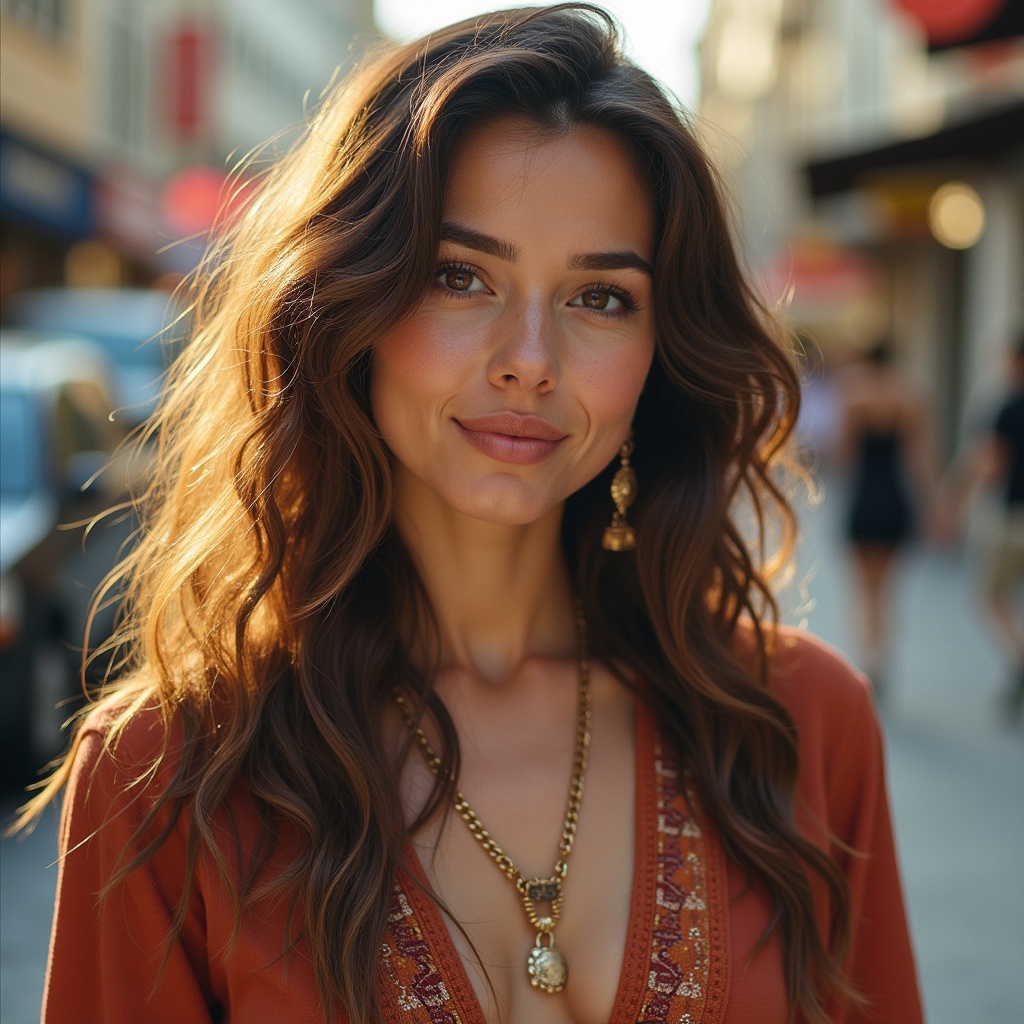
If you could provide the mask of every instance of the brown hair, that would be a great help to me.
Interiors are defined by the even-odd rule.
[[[634,513],[639,542],[634,555],[608,555],[600,546],[611,469],[567,500],[563,549],[591,623],[595,657],[624,664],[646,681],[643,694],[694,779],[730,855],[768,888],[782,938],[792,1012],[823,1023],[828,993],[850,991],[838,967],[848,932],[846,887],[840,869],[793,825],[798,752],[795,724],[765,686],[775,608],[764,551],[769,524],[781,523],[784,555],[795,525],[774,473],[797,413],[798,385],[791,360],[740,272],[716,181],[689,122],[648,76],[624,58],[609,16],[584,4],[496,13],[470,20],[378,57],[332,91],[289,154],[266,173],[254,200],[194,283],[195,336],[175,367],[152,433],[159,469],[144,500],[141,541],[117,572],[128,588],[130,614],[123,636],[133,670],[110,688],[122,728],[140,706],[156,704],[183,739],[170,786],[160,793],[137,838],[167,809],[188,815],[188,877],[203,846],[214,852],[243,916],[282,823],[301,837],[303,853],[275,883],[292,898],[326,1006],[343,1004],[356,1024],[375,1020],[377,956],[405,833],[394,759],[384,747],[382,725],[395,685],[407,687],[439,725],[444,762],[457,772],[459,743],[446,709],[408,657],[399,624],[432,619],[410,559],[392,530],[389,454],[374,425],[366,392],[375,340],[413,310],[435,273],[446,174],[455,148],[470,127],[505,114],[524,115],[554,134],[587,124],[614,133],[628,144],[654,197],[659,226],[654,285],[658,350],[635,417],[635,467],[644,487]],[[241,782],[265,822],[263,857],[240,879],[213,837],[212,816]],[[835,934],[822,937],[815,923],[812,876],[830,893]],[[75,747],[30,809],[35,813],[67,780]],[[759,668],[737,654],[742,622],[751,622]],[[759,537],[749,544],[732,511],[740,504],[753,511]],[[113,884],[155,852],[159,836],[124,863]],[[439,781],[421,821],[450,798],[452,785]]]

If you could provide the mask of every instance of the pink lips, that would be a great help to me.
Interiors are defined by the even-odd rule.
[[[499,461],[521,465],[531,465],[542,461],[554,452],[566,434],[546,421],[538,417],[509,412],[470,418],[455,419],[455,423],[464,437],[481,452]]]

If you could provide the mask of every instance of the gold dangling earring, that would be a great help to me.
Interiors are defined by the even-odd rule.
[[[626,512],[635,500],[637,489],[637,479],[636,474],[630,463],[630,457],[635,449],[632,429],[620,449],[620,465],[611,482],[610,493],[615,506],[611,525],[605,529],[602,540],[602,548],[611,551],[625,551],[632,550],[636,543],[635,529],[626,521]]]

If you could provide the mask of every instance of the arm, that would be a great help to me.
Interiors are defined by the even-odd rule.
[[[835,381],[835,396],[837,404],[838,427],[834,439],[831,455],[833,463],[844,472],[849,472],[856,458],[857,441],[862,430],[858,415],[860,389],[858,383],[856,369],[847,367],[836,374]]]
[[[128,756],[123,759],[103,750],[103,735],[87,727],[77,750],[63,805],[57,894],[43,1007],[43,1024],[64,1024],[71,1021],[102,1021],[106,1024],[132,1024],[143,1019],[154,1024],[212,1021],[213,1000],[209,987],[202,906],[198,894],[193,895],[181,935],[167,948],[167,939],[183,881],[184,841],[180,828],[174,829],[156,855],[104,896],[100,896],[145,810],[146,788],[130,785],[140,762]],[[161,969],[165,949],[168,954],[165,968]]]
[[[1009,456],[1005,443],[996,433],[989,433],[977,439],[965,448],[955,461],[939,485],[933,527],[934,538],[941,543],[950,543],[962,532],[968,503],[973,494],[982,489],[994,485],[1006,472]]]
[[[896,855],[887,793],[881,732],[866,689],[860,687],[844,713],[845,721],[826,774],[831,828],[849,851],[837,846],[831,852],[844,871],[850,891],[852,939],[846,966],[849,977],[868,1001],[865,1007],[842,1006],[836,1011],[836,1024],[868,1024],[872,1021],[899,1021],[903,1024],[915,1024],[923,1019],[915,966]]]
[[[833,1024],[921,1024],[922,1011],[892,832],[886,789],[882,735],[871,701],[868,681],[825,643],[799,631],[781,628],[769,686],[792,714],[800,736],[800,771],[798,785],[797,820],[805,834],[829,853],[847,880],[850,908],[850,946],[843,966],[849,979],[867,1001],[863,1008],[836,998],[828,1011]],[[815,886],[821,932],[827,936],[830,917],[828,899],[823,886]]]
[[[916,397],[909,406],[907,418],[908,427],[907,462],[912,479],[926,506],[933,506],[938,496],[941,476],[939,450],[932,412],[929,403],[922,397]]]

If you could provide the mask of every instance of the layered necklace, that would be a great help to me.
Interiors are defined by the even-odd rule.
[[[559,846],[559,856],[549,878],[525,878],[485,827],[461,791],[454,790],[454,808],[482,848],[514,885],[523,905],[529,923],[537,932],[535,942],[529,953],[526,966],[532,986],[548,993],[558,993],[564,988],[568,977],[568,965],[563,955],[555,946],[554,929],[560,917],[563,901],[563,885],[568,871],[568,860],[574,845],[587,765],[590,736],[591,710],[587,630],[581,602],[575,602],[578,679],[578,712],[576,745],[573,771]],[[404,697],[397,693],[395,698],[407,725],[413,733],[429,768],[435,776],[440,776],[441,764],[422,729],[416,725],[410,706]]]

